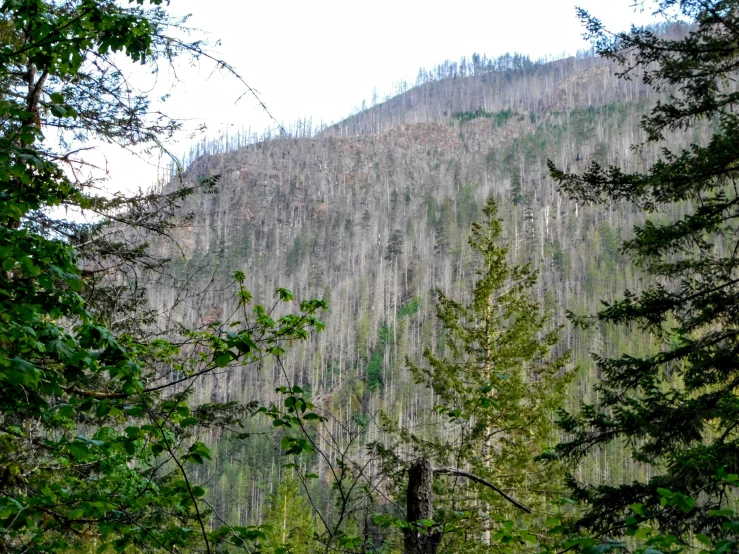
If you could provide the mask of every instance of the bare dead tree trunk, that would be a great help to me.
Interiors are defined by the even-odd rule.
[[[409,472],[409,481],[407,491],[407,522],[414,524],[419,521],[433,519],[433,495],[432,491],[433,479],[433,469],[429,460],[425,458],[421,458],[412,463]],[[438,532],[432,532],[422,529],[415,528],[404,530],[404,554],[436,554],[439,546],[442,534]]]

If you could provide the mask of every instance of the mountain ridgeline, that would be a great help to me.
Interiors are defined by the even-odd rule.
[[[547,170],[547,159],[564,169],[583,172],[591,161],[638,171],[650,166],[659,154],[651,145],[637,151],[629,147],[644,140],[638,122],[659,97],[635,75],[629,81],[615,77],[618,67],[604,59],[584,55],[550,62],[494,67],[479,63],[462,72],[421,74],[417,86],[362,111],[310,137],[267,140],[222,153],[204,155],[192,162],[183,177],[187,184],[218,175],[217,193],[190,196],[180,210],[193,216],[186,227],[172,229],[173,242],[156,242],[155,251],[170,258],[170,273],[199,295],[185,301],[180,289],[157,284],[148,291],[154,307],[193,328],[228,319],[235,305],[231,275],[242,270],[255,301],[270,303],[278,286],[292,289],[296,299],[321,298],[329,302],[325,331],[288,351],[283,369],[267,362],[248,372],[226,372],[199,388],[195,402],[238,400],[281,401],[274,388],[289,382],[309,391],[316,404],[335,414],[333,437],[380,410],[401,427],[417,429],[435,419],[433,394],[415,384],[405,358],[421,364],[424,347],[443,354],[445,337],[434,315],[435,291],[467,300],[477,265],[466,240],[488,197],[496,199],[503,222],[503,234],[512,263],[530,262],[539,272],[536,294],[542,307],[562,329],[553,357],[571,350],[575,379],[568,394],[570,403],[592,399],[597,373],[590,353],[643,352],[655,347],[649,335],[601,326],[575,330],[567,321],[565,312],[585,313],[626,290],[639,291],[643,283],[618,246],[644,215],[627,203],[603,208],[579,206],[557,190]],[[211,437],[217,461],[210,499],[219,512],[245,524],[261,521],[282,472],[279,435],[252,435],[248,441]],[[621,481],[648,469],[634,464],[614,444],[586,460],[575,475],[584,482]],[[709,128],[698,125],[692,132],[668,137],[674,150],[705,141]],[[384,440],[380,425],[362,424],[361,445]],[[316,491],[327,477],[325,461],[315,459]],[[260,431],[265,423],[254,417],[246,423],[249,432]],[[165,190],[180,186],[176,179]]]

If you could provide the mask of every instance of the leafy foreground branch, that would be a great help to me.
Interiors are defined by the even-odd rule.
[[[112,238],[134,228],[143,234],[168,235],[168,217],[195,186],[166,194],[107,199],[94,194],[94,182],[78,180],[81,161],[65,148],[67,140],[99,139],[124,145],[156,146],[179,127],[179,122],[149,111],[146,94],[136,95],[115,62],[119,54],[155,69],[157,61],[170,61],[181,53],[194,58],[204,53],[200,41],[169,40],[166,32],[184,32],[181,23],[170,19],[158,0],[134,2],[128,8],[112,1],[43,2],[34,0],[6,0],[0,7],[0,552],[115,551],[211,552],[233,547],[256,553],[267,537],[260,527],[210,526],[212,510],[191,470],[211,459],[209,448],[198,439],[198,429],[212,427],[235,428],[254,407],[235,404],[189,406],[188,401],[203,379],[226,367],[247,366],[284,353],[285,346],[323,328],[317,315],[326,305],[320,301],[303,302],[296,313],[277,317],[276,311],[293,296],[282,288],[272,309],[252,304],[241,273],[234,275],[239,308],[232,318],[196,331],[181,330],[176,343],[146,330],[153,316],[141,316],[141,294],[131,296],[125,317],[99,292],[99,275],[119,276],[126,266],[143,274],[160,266],[148,256],[145,244],[127,244]],[[55,220],[48,211],[58,205],[85,209],[111,218],[89,226]],[[60,146],[54,149],[46,135],[54,128],[61,133]]]
[[[0,498],[3,543],[8,550],[47,551],[108,544],[120,551],[128,547],[170,551],[194,549],[211,550],[213,545],[228,540],[253,551],[265,535],[259,528],[233,528],[208,531],[209,506],[203,502],[204,488],[193,482],[188,470],[190,464],[202,465],[211,455],[194,431],[199,427],[236,425],[246,413],[239,405],[206,405],[191,409],[187,402],[199,380],[232,363],[246,365],[283,352],[284,341],[301,340],[322,326],[315,314],[324,307],[323,302],[303,302],[300,312],[273,320],[271,312],[257,304],[251,318],[246,311],[248,292],[240,287],[244,321],[212,325],[208,330],[190,333],[184,349],[163,340],[141,343],[124,336],[116,337],[93,319],[72,284],[79,277],[72,250],[62,243],[35,239],[36,249],[31,251],[33,262],[24,261],[23,256],[7,256],[1,281],[3,325],[0,329],[2,436]],[[4,228],[2,247],[16,246],[29,233]],[[44,279],[51,274],[54,287],[44,288]],[[289,291],[280,290],[281,300],[290,301]],[[169,373],[168,384],[161,384],[161,374]],[[34,262],[43,257],[48,263]]]

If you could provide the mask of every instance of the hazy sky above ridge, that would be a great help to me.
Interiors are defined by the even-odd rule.
[[[313,123],[338,121],[371,97],[374,87],[381,98],[393,90],[393,84],[404,79],[413,85],[420,67],[429,68],[447,59],[456,61],[475,52],[494,58],[507,52],[519,52],[534,58],[574,53],[588,47],[575,14],[575,4],[587,9],[614,31],[655,21],[649,10],[635,10],[632,0],[457,0],[453,2],[378,0],[368,3],[327,0],[304,2],[295,0],[248,2],[229,0],[172,0],[168,10],[177,15],[193,14],[187,25],[202,30],[210,42],[221,41],[213,50],[236,69],[249,85],[258,90],[261,98],[275,118],[286,125],[300,118],[312,117]],[[207,136],[217,136],[219,131],[251,128],[255,133],[274,126],[253,97],[246,95],[236,102],[246,89],[230,75],[213,71],[213,64],[203,61],[199,66],[178,68],[179,79],[162,111],[186,120],[191,129],[202,123],[208,125]],[[100,150],[97,163],[108,167],[111,190],[148,187],[157,179],[156,159],[143,161],[130,154],[106,147]],[[183,153],[193,141],[184,133],[177,143],[168,145],[175,154]],[[166,75],[160,75],[154,91],[158,94],[169,88]],[[138,77],[142,83],[151,82],[151,76],[141,72]]]

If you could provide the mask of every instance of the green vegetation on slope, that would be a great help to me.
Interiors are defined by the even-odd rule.
[[[680,8],[697,26],[674,36],[643,30],[607,39],[598,20],[582,15],[605,57],[635,64],[630,71],[645,82],[615,80],[609,59],[583,58],[538,65],[516,56],[498,69],[479,59],[459,79],[423,79],[421,85],[311,138],[270,141],[195,161],[187,174],[160,193],[110,201],[93,196],[66,175],[42,135],[46,126],[72,126],[82,135],[136,144],[177,129],[175,120],[146,121],[146,96],[119,104],[125,82],[110,57],[119,52],[139,62],[200,48],[161,38],[171,22],[158,2],[125,8],[111,2],[49,3],[21,0],[2,4],[0,183],[0,534],[2,550],[32,552],[76,550],[157,551],[391,552],[482,551],[683,552],[697,547],[713,554],[736,551],[737,324],[734,166],[737,98],[732,84],[737,2],[685,0]],[[562,444],[544,457],[573,457],[572,500],[559,498],[561,465],[546,466],[536,455],[554,443],[551,414],[562,400],[567,372],[578,371],[562,412]],[[43,209],[61,204],[86,207],[117,218],[90,225],[53,221]],[[407,473],[427,468],[427,494],[418,497]],[[278,287],[288,277],[299,297],[318,297],[289,314],[293,291]],[[565,324],[566,311],[598,314],[577,328]],[[314,314],[330,305],[327,334],[310,336],[324,325]],[[278,294],[273,308],[250,304],[256,295]],[[167,263],[172,247],[162,236],[175,237],[180,255]],[[125,229],[136,222],[151,248]],[[558,342],[546,324],[564,324]],[[494,220],[490,198],[499,206],[503,221]],[[423,501],[425,517],[411,517]]]

